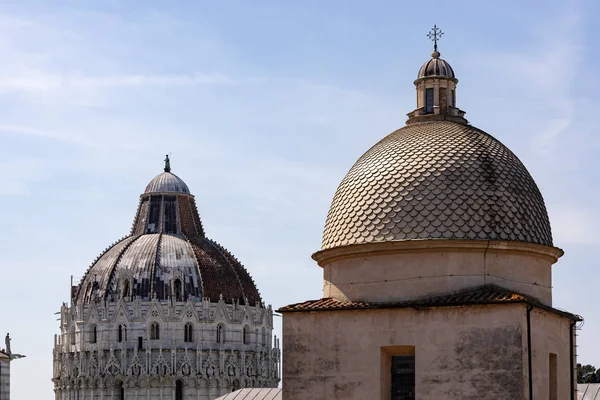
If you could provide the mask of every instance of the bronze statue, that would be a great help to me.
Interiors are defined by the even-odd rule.
[[[11,347],[10,343],[11,339],[9,333],[7,333],[5,339],[6,350],[6,354],[11,355]]]

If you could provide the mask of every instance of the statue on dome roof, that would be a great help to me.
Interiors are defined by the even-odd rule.
[[[165,160],[164,159],[165,163],[164,171],[166,172],[170,172],[171,170],[170,163],[170,159],[168,154],[167,153]]]

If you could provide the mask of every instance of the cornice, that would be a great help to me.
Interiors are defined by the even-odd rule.
[[[518,254],[548,258],[553,264],[565,253],[560,248],[525,242],[485,240],[425,239],[421,240],[393,241],[375,243],[355,244],[317,251],[311,257],[321,266],[331,262],[346,259],[386,255],[435,252],[441,251],[458,252],[478,252],[485,251],[489,253]]]

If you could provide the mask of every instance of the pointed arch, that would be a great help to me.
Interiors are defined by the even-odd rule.
[[[182,282],[180,278],[176,278],[173,284],[174,294],[175,301],[183,301],[183,287]]]
[[[117,341],[120,342],[127,341],[127,325],[123,324],[119,324],[118,327],[117,337]]]
[[[121,380],[118,380],[115,385],[115,400],[125,400],[125,391],[123,383]]]
[[[225,337],[225,329],[224,324],[220,323],[217,325],[216,332],[216,342],[219,343],[225,343],[226,338]]]
[[[193,342],[193,327],[192,323],[188,322],[187,322],[184,327],[184,342],[188,342],[189,343]]]
[[[243,327],[242,336],[242,343],[245,344],[249,344],[250,340],[250,329],[247,324]]]
[[[160,327],[158,323],[159,322],[153,322],[150,327],[150,339],[153,340],[159,340],[160,338]]]

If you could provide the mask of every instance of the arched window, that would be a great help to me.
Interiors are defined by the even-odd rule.
[[[92,290],[92,282],[88,283],[85,293],[85,298],[89,299],[91,298]]]
[[[122,296],[123,298],[127,298],[129,295],[129,281],[127,280],[125,280],[123,284]]]
[[[127,341],[127,326],[124,324],[120,324],[118,327],[118,334],[117,341],[120,342]]]
[[[434,111],[434,88],[426,88],[425,93],[425,113],[433,113]]]
[[[181,380],[177,380],[176,382],[175,393],[175,400],[183,400],[183,383]]]
[[[159,340],[160,338],[160,331],[159,324],[155,322],[151,324],[150,335],[150,339],[153,340]]]
[[[182,284],[180,279],[176,279],[174,283],[174,290],[175,300],[178,301],[183,301],[183,297]]]
[[[266,331],[264,327],[262,327],[262,331],[261,336],[262,340],[261,341],[263,346],[267,345],[266,344]]]
[[[124,388],[123,383],[122,381],[118,381],[116,384],[116,393],[115,399],[120,400],[124,400],[125,398]]]
[[[219,324],[217,327],[216,336],[217,334],[217,343],[224,343],[225,341],[225,333],[224,328],[222,324]]]
[[[96,325],[91,325],[90,330],[90,337],[89,339],[90,343],[96,343],[97,341],[97,329]]]
[[[250,331],[248,326],[244,326],[243,331],[242,338],[243,344],[248,344],[250,341]]]
[[[193,325],[189,322],[185,324],[184,329],[184,342],[193,342]]]

